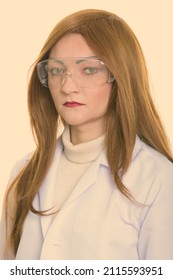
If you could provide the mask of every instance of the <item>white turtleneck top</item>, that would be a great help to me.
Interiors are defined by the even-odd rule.
[[[104,148],[104,134],[98,138],[91,141],[75,145],[72,144],[70,140],[70,130],[68,126],[64,129],[62,136],[62,142],[64,147],[63,152],[60,159],[57,177],[57,185],[55,190],[54,203],[56,209],[60,209],[67,198],[73,190],[80,179],[92,162],[96,160]]]

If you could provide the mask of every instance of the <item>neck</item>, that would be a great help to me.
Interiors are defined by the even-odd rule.
[[[91,141],[101,136],[105,133],[105,131],[103,127],[97,127],[93,125],[93,127],[92,128],[91,125],[89,127],[85,126],[70,126],[70,139],[72,144],[75,145]]]

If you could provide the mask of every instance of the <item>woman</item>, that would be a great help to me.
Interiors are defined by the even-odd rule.
[[[173,173],[172,156],[165,133],[151,97],[146,66],[140,45],[129,26],[121,19],[110,12],[98,10],[83,10],[70,15],[57,24],[49,36],[33,68],[28,91],[28,103],[32,129],[37,145],[35,152],[16,164],[11,176],[11,182],[6,194],[1,229],[1,258],[14,259],[173,259]],[[64,129],[61,134],[63,123]]]

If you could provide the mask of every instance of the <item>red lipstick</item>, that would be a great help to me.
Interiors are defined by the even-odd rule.
[[[77,107],[85,105],[84,104],[73,101],[71,102],[65,102],[63,105],[66,107]]]

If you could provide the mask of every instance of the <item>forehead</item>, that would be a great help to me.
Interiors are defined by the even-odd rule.
[[[68,34],[62,37],[52,48],[50,52],[49,58],[53,58],[60,57],[58,58],[69,57],[83,57],[96,56],[95,52],[93,51],[87,43],[84,37],[80,34],[74,34]]]

